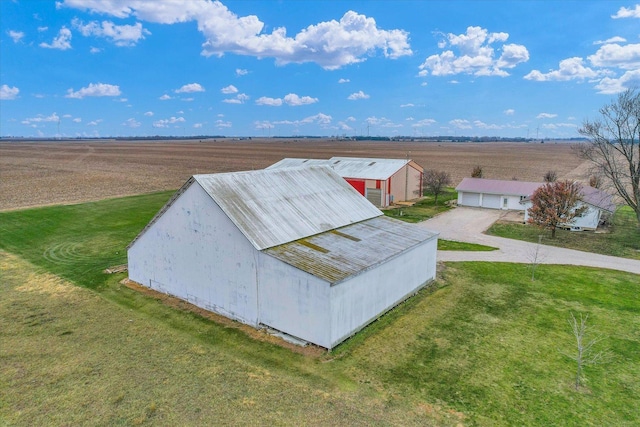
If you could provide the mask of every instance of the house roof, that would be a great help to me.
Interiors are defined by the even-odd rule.
[[[330,168],[326,166],[315,166],[203,175],[194,175],[194,179],[219,206],[257,250],[261,250],[293,241],[382,215],[381,211],[376,208]]]
[[[543,184],[534,182],[498,180],[478,178],[469,178],[467,177],[462,180],[455,191],[505,195],[524,196],[531,196],[535,190]]]
[[[381,216],[334,230],[326,232],[267,249],[263,252],[286,263],[327,281],[333,285],[347,278],[361,273],[402,253],[411,248],[437,236],[438,234],[413,225],[386,217]]]
[[[584,202],[596,207],[613,213],[616,209],[616,205],[611,195],[599,189],[588,186],[582,186],[582,195],[581,200]]]
[[[417,166],[412,160],[408,159],[357,158],[342,157],[333,157],[327,160],[321,159],[286,158],[268,167],[267,169],[272,169],[296,166],[327,165],[331,167],[334,171],[344,178],[350,178],[380,180],[386,180],[409,163],[413,163]]]

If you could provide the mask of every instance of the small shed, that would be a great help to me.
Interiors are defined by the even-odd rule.
[[[516,210],[522,210],[523,206],[519,203],[530,195],[543,184],[534,182],[498,180],[478,178],[467,178],[462,180],[455,190],[458,192],[458,206],[480,207],[493,209]]]
[[[434,279],[436,270],[437,233],[386,217],[327,165],[192,176],[157,214],[128,247],[128,267],[130,279],[144,286],[178,297],[198,306],[255,327],[269,327],[301,340],[331,349]]]
[[[271,169],[296,166],[326,165],[330,167],[377,207],[386,207],[394,202],[407,201],[421,197],[423,193],[423,168],[411,159],[352,158],[348,157],[333,157],[327,160],[317,159],[286,158],[266,168]]]

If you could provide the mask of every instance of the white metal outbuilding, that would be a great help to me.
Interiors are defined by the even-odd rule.
[[[129,276],[131,280],[159,291],[179,297],[201,307],[256,327],[267,326],[302,340],[330,349],[435,278],[437,234],[413,225],[387,218],[329,167],[320,166],[192,176],[128,247]]]

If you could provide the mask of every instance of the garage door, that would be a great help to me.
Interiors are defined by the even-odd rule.
[[[478,193],[466,193],[466,192],[462,194],[462,205],[465,206],[470,206],[477,207],[481,204],[479,202],[480,198]]]
[[[485,208],[500,209],[501,195],[483,194],[482,205]]]
[[[379,207],[381,206],[382,197],[382,193],[380,189],[367,188],[366,191],[366,197],[374,206]]]

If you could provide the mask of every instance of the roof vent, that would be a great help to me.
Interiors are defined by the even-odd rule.
[[[372,166],[377,162],[373,161],[375,162],[372,162],[368,165],[371,166]]]

